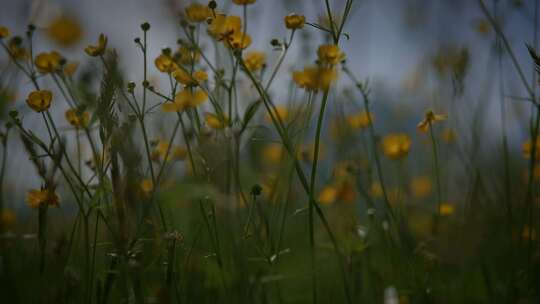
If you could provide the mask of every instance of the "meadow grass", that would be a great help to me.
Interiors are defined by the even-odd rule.
[[[519,99],[530,104],[529,121],[510,119],[502,75],[496,83],[501,96],[501,133],[490,147],[480,132],[477,121],[488,118],[481,108],[463,108],[470,58],[467,48],[443,50],[429,64],[442,90],[451,90],[448,103],[435,101],[423,113],[394,123],[375,95],[368,76],[351,68],[355,54],[345,54],[341,45],[351,36],[346,27],[358,1],[320,1],[324,17],[317,22],[294,12],[278,23],[288,31],[285,39],[274,39],[262,50],[253,50],[248,11],[257,9],[256,0],[232,0],[243,16],[230,15],[215,2],[187,4],[180,15],[176,49],[164,47],[157,58],[149,58],[151,25],[142,22],[133,46],[140,56],[140,75],[126,76],[121,67],[122,58],[103,34],[84,50],[91,65],[83,71],[57,51],[44,52],[33,45],[39,32],[30,24],[24,37],[14,36],[7,27],[0,27],[0,41],[7,64],[0,78],[2,105],[0,188],[0,297],[4,303],[488,303],[535,303],[540,301],[540,262],[537,241],[540,170],[536,165],[539,157],[540,103],[536,94],[540,69],[540,56],[537,52],[538,2],[535,6],[533,26],[535,38],[527,44],[530,57],[527,65],[536,69],[528,79],[500,23],[498,13],[479,0],[477,7],[496,44],[492,65],[501,73],[514,73],[526,96]],[[15,214],[7,168],[13,145],[22,151],[40,182],[29,187],[24,214]],[[308,28],[320,35],[323,43],[305,55],[311,63],[288,72],[284,63],[292,47],[304,43],[298,36]],[[9,102],[9,93],[18,81],[32,86],[22,107]],[[69,20],[61,20],[50,35],[65,44],[76,34]],[[530,137],[521,147],[511,147],[508,123],[518,123]],[[276,88],[276,78],[292,79],[286,88]],[[511,63],[513,71],[504,71],[503,59]],[[163,77],[160,83],[151,78],[156,70]],[[65,110],[65,121],[53,114]]]

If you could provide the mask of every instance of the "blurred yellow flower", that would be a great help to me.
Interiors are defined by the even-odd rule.
[[[348,124],[351,129],[363,129],[368,127],[370,123],[374,122],[374,116],[372,113],[368,113],[368,112],[363,111],[355,114],[352,114],[346,117],[346,120]]]
[[[149,195],[153,190],[154,189],[154,185],[152,179],[146,178],[147,179],[143,179],[140,183],[140,188],[145,195]]]
[[[370,187],[370,193],[372,197],[377,198],[382,198],[383,196],[383,192],[381,184],[378,182],[373,182]]]
[[[338,199],[342,201],[351,204],[349,203],[354,203],[358,195],[353,180],[349,179],[348,179],[338,182]]]
[[[390,134],[384,137],[382,141],[382,146],[383,152],[388,158],[396,160],[401,159],[407,155],[410,149],[411,143],[411,139],[407,134],[401,133],[396,133],[394,134]]]
[[[235,33],[241,33],[242,21],[240,17],[236,16],[228,16],[223,14],[219,14],[211,19],[208,29],[209,34],[218,40],[222,40]]]
[[[331,44],[320,45],[317,52],[318,58],[322,63],[324,63],[332,65],[337,64],[341,62],[345,59],[345,55],[340,49],[337,45]]]
[[[155,161],[162,161],[169,160],[170,157],[173,160],[184,160],[188,152],[183,147],[177,146],[171,146],[169,149],[169,142],[165,140],[159,140],[157,144],[152,153],[152,159]]]
[[[9,52],[14,59],[17,60],[21,60],[29,58],[29,53],[25,48],[21,46],[21,39],[18,37],[12,37],[9,42],[8,44],[8,48]]]
[[[443,121],[447,119],[447,116],[442,114],[436,114],[432,111],[430,110],[426,112],[425,117],[417,126],[418,130],[422,132],[427,132],[432,124],[435,122],[439,121]]]
[[[262,158],[266,161],[272,164],[277,164],[281,162],[282,157],[284,153],[284,149],[282,145],[278,143],[271,143],[267,145],[266,145],[262,151]]]
[[[208,98],[208,96],[203,90],[199,89],[194,89],[196,90],[184,90],[179,93],[175,96],[175,102],[186,105],[184,106],[188,108],[196,107],[200,105],[205,102]]]
[[[527,240],[536,240],[536,230],[527,225],[526,224],[523,228],[522,233],[522,239]]]
[[[321,192],[319,193],[318,200],[321,204],[327,205],[332,204],[337,201],[340,201],[348,203],[352,203],[356,200],[357,196],[357,192],[351,179],[344,179],[340,180],[337,180],[326,186],[322,188]]]
[[[82,111],[75,109],[68,109],[65,113],[66,120],[74,127],[77,128],[84,128],[88,126],[90,119],[90,113],[86,111]]]
[[[186,65],[190,65],[199,61],[201,56],[200,52],[195,49],[189,49],[191,48],[185,46],[181,46],[175,54],[175,56],[180,64]]]
[[[540,181],[540,164],[538,163],[536,163],[533,170],[533,179],[537,181]]]
[[[186,7],[185,10],[186,15],[187,19],[191,22],[197,23],[206,21],[206,20],[212,16],[212,12],[208,5],[205,5],[197,3],[192,3],[192,4]]]
[[[536,138],[536,142],[533,146],[533,144],[532,140],[529,140],[523,144],[522,148],[523,156],[528,159],[529,157],[530,159],[531,155],[534,146],[535,154],[535,159],[539,159],[540,157],[540,137],[538,137]]]
[[[488,20],[487,19],[483,19],[476,22],[476,26],[475,27],[477,32],[482,35],[486,35],[490,33],[491,29],[491,26]]]
[[[205,92],[199,89],[192,90],[190,89],[185,89],[178,93],[177,93],[174,99],[174,102],[168,102],[163,104],[162,107],[165,112],[179,112],[184,110],[184,109],[196,107],[203,103],[207,100],[208,96]]]
[[[332,185],[328,185],[324,187],[323,187],[318,196],[318,201],[322,204],[328,205],[333,203],[337,200],[338,196],[338,191],[336,187]]]
[[[205,121],[208,126],[213,129],[222,129],[226,127],[229,123],[229,118],[225,116],[224,116],[221,120],[219,116],[212,113],[206,113],[205,117]]]
[[[446,129],[442,132],[441,136],[444,142],[445,141],[447,143],[451,143],[455,142],[457,136],[456,135],[455,131],[452,129]]]
[[[52,20],[47,29],[47,33],[49,38],[58,44],[62,46],[67,47],[71,46],[77,43],[81,40],[82,34],[82,29],[80,24],[77,19],[66,15],[62,15]]]
[[[31,189],[27,194],[26,200],[28,204],[31,208],[38,208],[43,205],[50,206],[59,206],[59,198],[55,191],[51,189],[43,188],[41,189]]]
[[[455,208],[453,204],[445,202],[444,202],[440,204],[439,210],[439,214],[442,216],[449,216],[455,213]]]
[[[252,4],[256,2],[256,0],[233,0],[233,4],[234,3],[238,5],[248,5]]]
[[[200,85],[198,84],[205,81],[209,78],[206,72],[201,70],[197,71],[195,71],[190,75],[187,71],[182,68],[177,68],[171,74],[176,81],[186,86],[193,86]]]
[[[458,49],[453,47],[441,49],[432,59],[432,64],[438,74],[443,75],[450,72],[454,73],[454,77],[464,72],[469,62],[469,53],[466,48]]]
[[[48,110],[51,104],[52,98],[52,92],[48,90],[38,90],[30,93],[26,101],[29,107],[33,109],[34,111],[38,112],[42,112]]]
[[[228,44],[226,44],[226,46],[230,46],[234,49],[244,49],[248,47],[252,42],[251,36],[246,33],[247,34],[245,34],[241,32],[236,32],[228,36]]]
[[[176,70],[178,69],[175,62],[173,60],[169,55],[165,54],[160,54],[155,60],[154,62],[157,69],[161,72],[167,73],[171,73]]]
[[[275,108],[274,117],[278,116],[281,120],[283,122],[287,121],[287,120],[289,116],[289,112],[286,106],[284,105],[276,105]],[[265,120],[268,122],[272,122],[271,116],[267,113],[265,115]]]
[[[13,210],[9,209],[4,209],[0,214],[0,226],[5,227],[3,228],[8,228],[12,226],[17,222],[17,218],[15,213]]]
[[[10,34],[9,29],[7,27],[1,26],[0,27],[0,39],[3,39],[9,36]]]
[[[413,178],[410,184],[410,190],[413,196],[417,198],[424,198],[430,195],[432,191],[432,182],[430,178],[426,176],[420,176]]]
[[[300,15],[293,13],[290,14],[284,17],[284,22],[287,29],[302,29],[305,23],[305,17],[304,15]]]
[[[63,70],[65,75],[69,76],[73,76],[78,68],[79,64],[78,62],[69,62],[66,64],[65,65]]]
[[[63,59],[61,55],[56,51],[48,52],[44,52],[37,55],[34,61],[35,65],[39,72],[44,73],[52,73],[60,69],[61,64]]]
[[[343,179],[348,179],[353,178],[355,177],[355,173],[358,169],[356,164],[353,161],[346,160],[338,162],[334,168],[333,173],[334,178],[342,180]]]
[[[293,71],[293,79],[298,86],[307,90],[312,91],[316,91],[320,89],[324,90],[328,90],[330,86],[337,78],[337,71],[332,68],[323,68],[315,66],[309,66],[300,71]]]
[[[246,53],[244,56],[244,61],[246,66],[249,71],[254,72],[255,72],[261,69],[264,65],[266,61],[266,56],[264,52],[254,51],[253,51]]]
[[[100,56],[104,54],[106,49],[108,40],[106,36],[102,33],[99,36],[97,45],[90,45],[85,48],[85,52],[90,56],[95,57]]]

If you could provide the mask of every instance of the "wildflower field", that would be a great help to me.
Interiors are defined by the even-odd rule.
[[[362,14],[375,0],[309,0],[287,1],[254,0],[190,1],[148,1],[166,7],[175,34],[166,37],[167,45],[150,43],[164,34],[143,18],[126,33],[121,13],[107,25],[120,28],[121,35],[88,31],[76,15],[65,10],[43,17],[50,6],[77,1],[21,1],[24,9],[0,14],[0,303],[387,303],[540,303],[540,251],[537,232],[540,227],[540,42],[540,0],[379,1],[403,16],[402,28],[419,42],[433,5],[440,14],[429,18],[451,20],[444,28],[466,24],[467,32],[453,37],[440,35],[436,43],[413,58],[407,47],[376,49],[374,56],[393,63],[390,73],[401,85],[389,85],[357,50],[371,46],[361,37]],[[114,40],[119,36],[129,37],[129,46]],[[390,40],[380,33],[378,41]]]

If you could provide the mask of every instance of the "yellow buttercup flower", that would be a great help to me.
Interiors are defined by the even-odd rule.
[[[332,65],[337,64],[341,62],[345,59],[345,55],[340,49],[337,45],[331,44],[320,45],[317,52],[318,58],[322,63],[324,63]]]
[[[206,71],[201,70],[193,72],[193,77],[197,82],[197,84],[201,84],[200,83],[208,80],[208,75]]]
[[[1,26],[0,27],[0,39],[3,39],[9,36],[10,34],[9,29],[7,27]]]
[[[413,196],[417,198],[424,198],[430,195],[432,191],[432,182],[430,178],[426,176],[421,176],[413,178],[410,184],[410,190]]]
[[[184,109],[197,107],[203,103],[208,99],[208,95],[203,91],[199,89],[192,91],[188,89],[185,89],[175,95],[174,102],[163,103],[162,107],[165,112],[179,112],[184,110]]]
[[[439,121],[443,121],[447,119],[447,116],[442,114],[436,114],[432,111],[431,110],[427,112],[426,111],[425,117],[417,126],[418,130],[422,132],[427,132],[432,124],[435,122]]]
[[[161,72],[167,73],[171,73],[177,69],[178,69],[177,65],[176,64],[170,56],[166,54],[160,54],[155,60],[154,62],[157,69]]]
[[[202,82],[206,81],[208,78],[208,74],[204,71],[198,71],[192,72],[194,73],[190,75],[188,72],[181,68],[178,68],[171,74],[176,81],[186,86],[195,86]]]
[[[56,51],[48,52],[44,52],[37,55],[34,61],[35,65],[39,72],[44,73],[52,73],[60,69],[61,64],[63,59],[61,55]]]
[[[177,59],[180,64],[186,65],[190,65],[199,61],[201,56],[200,52],[196,50],[192,49],[189,48],[185,46],[181,46],[175,54],[175,59]]]
[[[11,55],[15,60],[25,60],[29,58],[29,52],[22,46],[21,45],[20,39],[17,38],[19,37],[14,37],[12,38],[11,38],[8,44],[8,48],[9,52]]]
[[[162,104],[162,110],[165,112],[180,112],[184,110],[185,108],[184,106],[178,103],[174,102],[167,102]]]
[[[233,4],[234,3],[238,5],[248,5],[252,4],[256,2],[256,0],[233,0]]]
[[[62,46],[67,47],[71,46],[79,42],[82,36],[82,29],[80,24],[75,18],[68,16],[63,16],[65,15],[59,17],[52,20],[47,29],[47,33],[50,39]]]
[[[252,42],[250,35],[242,33],[243,32],[235,32],[227,37],[229,43],[225,45],[234,49],[244,49],[248,47]]]
[[[382,141],[382,146],[383,152],[388,158],[396,160],[401,159],[407,155],[410,149],[411,143],[411,139],[407,134],[401,133],[397,133],[395,134],[390,134],[384,137]]]
[[[43,188],[41,189],[31,189],[27,194],[26,200],[28,204],[31,208],[38,208],[43,205],[50,206],[59,206],[59,198],[55,191],[51,189]]]
[[[38,112],[42,112],[48,110],[51,104],[52,98],[52,92],[48,90],[37,90],[39,91],[34,91],[29,94],[27,99],[26,101],[29,107],[33,109],[34,111]]]
[[[215,17],[211,19],[211,22],[208,28],[208,31],[210,35],[219,40],[222,40],[235,33],[242,33],[242,21],[240,17],[236,16],[229,16],[222,14],[220,14]]]
[[[439,209],[439,214],[442,216],[449,216],[455,213],[455,209],[454,205],[446,202],[444,202],[440,204]]]
[[[368,112],[363,111],[358,113],[347,116],[346,119],[347,123],[351,129],[363,129],[368,127],[370,123],[370,120],[373,124],[374,118],[374,117],[372,113],[368,113]]]
[[[189,90],[184,90],[179,93],[175,96],[175,102],[177,102],[185,105],[186,107],[187,108],[191,108],[196,107],[200,105],[205,102],[208,98],[208,96],[204,91],[200,89],[197,89],[192,92]]]
[[[70,109],[65,112],[66,121],[67,120],[73,127],[78,128],[84,128],[88,126],[90,119],[90,113],[86,111],[82,112],[76,109]]]
[[[206,113],[205,117],[205,121],[208,126],[213,129],[222,129],[226,127],[229,123],[229,121],[228,117],[224,116],[222,119],[217,115],[210,113]]]
[[[287,29],[302,29],[305,23],[305,17],[306,16],[293,13],[288,15],[284,18],[284,22]]]
[[[198,23],[206,21],[206,20],[212,16],[212,12],[210,8],[206,5],[201,4],[197,3],[193,3],[185,8],[185,11],[187,19],[191,22]]]
[[[97,45],[90,45],[85,48],[85,52],[90,56],[95,57],[100,56],[104,54],[106,49],[108,40],[106,36],[102,33],[99,36]]]
[[[266,61],[266,56],[264,52],[253,51],[246,53],[244,56],[244,61],[246,66],[249,71],[254,72],[258,71],[259,70],[265,65]]]
[[[293,79],[298,86],[307,90],[312,91],[316,91],[320,89],[324,90],[328,90],[331,84],[337,80],[337,71],[332,68],[323,68],[315,66],[309,66],[300,71],[293,71]]]
[[[540,137],[537,137],[536,142],[533,146],[533,144],[532,140],[529,140],[523,144],[522,148],[523,156],[528,159],[529,157],[530,159],[533,148],[534,145],[535,149],[535,159],[540,159]]]

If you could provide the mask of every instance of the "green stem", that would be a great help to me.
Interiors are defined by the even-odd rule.
[[[324,118],[324,114],[329,94],[329,90],[325,90],[323,96],[318,119],[317,124],[315,138],[314,154],[311,172],[310,189],[309,220],[310,247],[311,253],[312,281],[313,302],[316,303],[317,301],[317,294],[315,260],[315,250],[314,231],[313,212],[313,208],[316,203],[314,196],[316,183],[316,176],[318,164],[320,137]]]
[[[434,160],[435,177],[436,181],[437,204],[437,210],[436,217],[434,223],[434,233],[437,234],[438,230],[438,222],[441,216],[440,211],[440,207],[442,200],[442,194],[440,178],[440,171],[437,147],[437,143],[434,134],[432,123],[428,121],[430,137],[432,145],[432,149]]]

